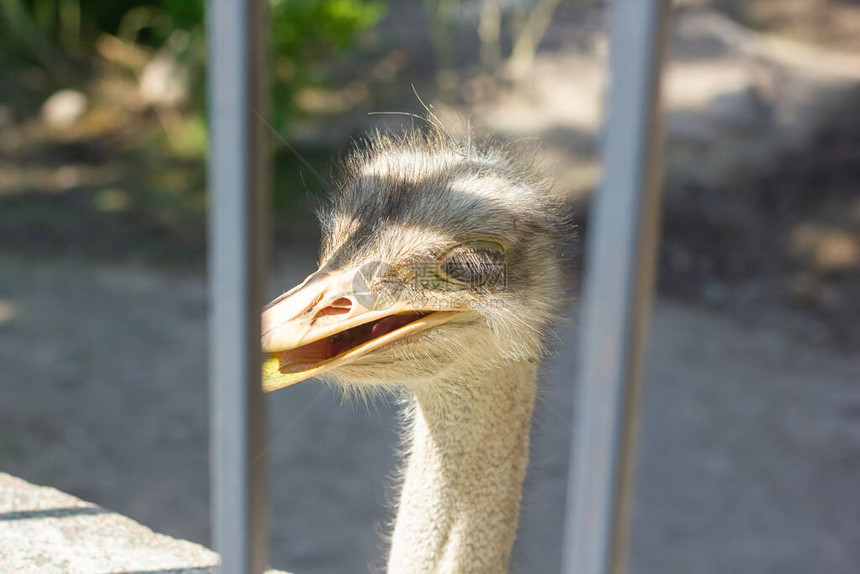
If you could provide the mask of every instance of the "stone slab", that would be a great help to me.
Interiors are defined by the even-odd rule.
[[[0,572],[23,574],[207,574],[217,572],[218,554],[200,545],[160,534],[124,516],[49,487],[42,487],[0,472]],[[286,574],[270,570],[269,574]]]

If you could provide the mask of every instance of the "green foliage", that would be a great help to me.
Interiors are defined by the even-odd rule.
[[[190,63],[199,70],[203,70],[205,0],[24,0],[0,0],[0,33],[5,28],[11,29],[17,49],[12,57],[49,68],[56,65],[57,57],[85,64],[92,54],[95,40],[103,33],[123,36],[122,40],[138,42],[154,48],[160,47],[174,30],[186,30],[190,35],[191,40],[188,52],[197,60]],[[384,0],[270,0],[272,19],[273,74],[276,118],[282,120],[292,114],[291,99],[295,91],[306,85],[323,83],[326,79],[320,65],[326,58],[347,50],[354,44],[357,34],[377,24],[385,13]],[[7,40],[0,42],[8,57],[12,52]]]
[[[201,0],[162,0],[160,4],[165,14],[169,15],[176,26],[185,29],[190,29],[201,24],[204,18],[204,2]]]
[[[204,0],[0,0],[0,106],[12,109],[15,119],[35,115],[48,94],[66,86],[81,89],[91,95],[91,121],[97,121],[100,106],[125,115],[134,129],[123,129],[121,118],[109,122],[110,146],[83,129],[66,133],[58,144],[46,133],[44,140],[21,147],[22,157],[4,160],[23,170],[41,170],[52,161],[67,163],[67,157],[81,157],[94,166],[106,166],[104,179],[73,186],[58,193],[47,193],[36,187],[0,198],[0,244],[24,253],[85,253],[99,257],[138,256],[146,260],[198,259],[204,253],[206,185],[203,158],[207,139],[204,102],[206,45]],[[362,31],[374,26],[383,17],[385,0],[271,0],[272,112],[275,126],[282,132],[297,113],[292,96],[304,87],[326,85],[332,57],[348,53]],[[139,61],[108,66],[96,53],[97,42],[107,33],[152,55],[167,47],[179,64],[187,67],[191,97],[190,107],[175,113],[141,114],[128,107],[104,105],[100,98],[117,97],[115,92],[98,90],[99,83],[89,81],[104,74],[134,89],[136,78],[125,65],[139,73]],[[279,219],[297,221],[310,218],[308,200],[321,187],[294,156],[282,151],[275,157],[276,183],[273,206]],[[327,172],[329,152],[302,150],[302,154],[323,173]]]
[[[323,83],[326,78],[319,71],[318,64],[339,51],[343,52],[352,45],[358,32],[373,26],[380,20],[384,12],[382,0],[271,0],[273,27],[272,39],[274,56],[272,80],[273,84],[273,118],[277,126],[283,127],[294,112],[292,104],[294,93],[304,86]]]
[[[350,45],[356,33],[377,23],[384,12],[382,0],[270,0],[275,32],[275,45],[279,55],[289,56],[308,48],[316,49],[333,47],[344,49]],[[27,14],[32,23],[51,35],[60,33],[65,13],[74,13],[81,24],[81,33],[91,39],[101,32],[116,34],[124,18],[137,7],[153,7],[170,20],[174,29],[184,29],[190,31],[203,24],[205,13],[205,0],[127,0],[120,2],[113,0],[1,0],[0,4],[7,14],[20,11]],[[150,38],[155,43],[165,38]]]
[[[274,23],[274,40],[275,50],[278,55],[300,55],[306,58],[327,54],[332,49],[345,49],[351,44],[357,31],[373,26],[378,22],[383,13],[381,4],[377,1],[347,0],[272,0],[271,4]]]

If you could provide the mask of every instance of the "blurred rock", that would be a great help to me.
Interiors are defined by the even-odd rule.
[[[41,115],[42,119],[48,126],[56,128],[62,128],[70,126],[77,122],[86,112],[89,106],[89,101],[86,95],[79,91],[70,89],[63,89],[50,96],[43,104],[41,110]]]
[[[814,225],[802,225],[792,235],[793,247],[804,256],[810,259],[813,268],[823,273],[843,271],[860,266],[860,240],[852,233],[843,230]]]
[[[139,88],[142,98],[150,105],[166,107],[175,107],[181,105],[187,100],[189,91],[189,69],[179,61],[178,55],[188,47],[189,39],[187,32],[178,30],[171,34],[166,43],[146,65],[141,73],[139,81]]]

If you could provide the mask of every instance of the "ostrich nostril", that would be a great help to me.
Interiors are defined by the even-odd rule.
[[[332,315],[340,315],[349,313],[352,307],[352,301],[348,298],[343,297],[334,301],[329,305],[317,312],[316,317]]]

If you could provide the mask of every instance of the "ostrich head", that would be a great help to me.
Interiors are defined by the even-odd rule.
[[[399,384],[418,391],[438,381],[463,380],[497,362],[537,360],[542,351],[542,337],[562,299],[562,283],[558,252],[566,227],[559,205],[548,194],[544,184],[522,157],[493,145],[456,144],[442,135],[411,131],[399,137],[375,135],[347,159],[330,204],[321,215],[325,235],[318,270],[298,286],[269,303],[263,314],[264,386],[268,391],[317,375],[360,389]]]

